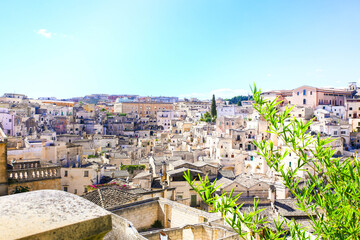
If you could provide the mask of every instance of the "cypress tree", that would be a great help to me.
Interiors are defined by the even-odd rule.
[[[211,106],[211,115],[213,119],[215,119],[217,115],[216,104],[215,97],[214,93],[213,96]]]

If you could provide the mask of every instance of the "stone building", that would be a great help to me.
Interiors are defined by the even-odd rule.
[[[88,191],[87,189],[87,185],[98,184],[101,178],[101,174],[100,170],[97,165],[89,164],[79,166],[75,167],[61,167],[61,189],[67,192],[74,193],[72,194],[82,195]]]
[[[166,111],[173,110],[173,107],[174,108],[172,103],[168,103],[148,102],[125,102],[121,103],[115,103],[114,108],[114,112],[119,113],[124,113],[126,114],[131,113],[135,113],[139,115],[140,117],[144,117],[149,116],[156,117],[157,112],[168,110]]]

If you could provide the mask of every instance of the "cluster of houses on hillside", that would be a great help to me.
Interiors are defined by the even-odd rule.
[[[183,176],[188,170],[194,178],[208,176],[211,181],[217,178],[218,194],[229,192],[234,188],[234,193],[242,193],[238,201],[244,203],[244,209],[258,199],[270,218],[278,216],[303,221],[307,217],[295,209],[291,194],[281,181],[278,174],[271,169],[257,152],[255,141],[272,140],[276,148],[286,152],[287,147],[279,138],[267,132],[268,125],[252,106],[251,101],[245,101],[240,105],[234,105],[223,99],[216,100],[217,116],[216,122],[201,121],[203,115],[211,110],[211,102],[194,99],[179,100],[175,97],[143,97],[132,95],[93,95],[64,101],[53,98],[30,99],[23,94],[5,94],[0,100],[0,156],[0,195],[7,195],[24,188],[28,190],[55,189],[81,196],[90,201],[129,220],[146,239],[159,239],[153,223],[158,220],[169,236],[175,233],[173,228],[182,229],[183,238],[188,233],[186,226],[193,224],[193,229],[208,229],[216,230],[226,239],[235,239],[232,230],[225,226],[220,232],[219,225],[207,224],[213,220],[220,224],[217,216],[204,212],[209,210],[195,191],[190,188]],[[282,102],[279,106],[279,111],[283,111],[288,104],[295,106],[291,114],[305,122],[315,119],[308,131],[312,134],[335,139],[329,146],[335,150],[335,157],[355,157],[360,146],[360,92],[355,83],[350,83],[347,88],[341,89],[302,86],[292,90],[276,90],[261,93],[263,97],[270,100],[277,99]],[[136,218],[139,209],[145,208],[151,203],[158,209],[155,217],[143,220]],[[289,154],[284,160],[286,168],[297,167],[297,156]],[[188,217],[189,222],[180,222],[178,214]],[[298,177],[306,179],[304,172],[299,172]],[[135,202],[138,210],[133,209]]]

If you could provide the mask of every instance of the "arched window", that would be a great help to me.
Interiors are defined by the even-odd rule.
[[[306,99],[303,99],[303,104],[306,105]]]

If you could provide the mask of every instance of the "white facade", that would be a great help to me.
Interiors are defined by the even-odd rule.
[[[185,111],[160,111],[162,112],[157,112],[157,117],[156,115],[157,121],[157,125],[163,127],[164,131],[170,131],[171,125],[171,120],[177,120],[184,119],[185,115],[186,115]]]
[[[10,114],[9,113],[8,109],[2,108],[0,108],[0,123],[5,134],[9,136],[14,136],[14,116]]]

